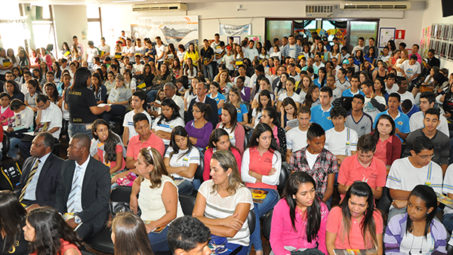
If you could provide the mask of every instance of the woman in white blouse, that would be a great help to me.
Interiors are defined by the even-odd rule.
[[[135,166],[139,176],[133,184],[130,200],[130,209],[136,214],[139,206],[141,210],[141,218],[144,222],[152,248],[153,252],[169,251],[167,240],[167,236],[168,226],[175,218],[184,216],[178,198],[178,190],[176,185],[168,174],[161,156],[159,152],[154,148],[148,147],[140,150]]]

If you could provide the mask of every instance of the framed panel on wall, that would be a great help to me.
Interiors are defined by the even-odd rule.
[[[395,34],[396,28],[385,27],[381,27],[379,30],[379,38],[378,47],[380,48],[384,48],[389,40],[394,40],[395,38]]]

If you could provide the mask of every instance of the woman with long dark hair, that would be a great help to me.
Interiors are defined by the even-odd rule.
[[[102,79],[99,73],[94,73],[91,78],[92,88],[97,104],[105,103],[107,100],[107,89],[102,83]]]
[[[194,147],[190,141],[188,133],[183,126],[176,126],[171,133],[171,139],[170,146],[166,151],[164,158],[164,163],[168,172],[174,179],[178,187],[178,193],[183,194],[192,195],[193,191],[199,189],[200,181],[194,178],[197,169],[200,164],[200,153],[198,149]]]
[[[68,132],[70,137],[77,133],[84,133],[91,136],[91,123],[99,117],[95,116],[107,111],[110,111],[110,106],[106,105],[101,107],[96,105],[96,101],[93,93],[94,92],[87,87],[91,84],[91,72],[86,68],[83,67],[76,70],[74,77],[74,81],[71,87],[65,91],[64,99],[65,103],[65,108],[69,110],[70,115]]]
[[[395,160],[401,157],[401,153],[402,147],[400,139],[394,134],[396,129],[394,120],[388,115],[382,114],[376,122],[376,128],[374,132],[373,131],[373,136],[376,141],[376,148],[374,156],[383,161],[386,165],[388,172],[390,167]]]
[[[11,191],[5,191],[0,191],[0,248],[1,254],[28,254],[28,244],[25,240],[22,228],[25,224],[26,211],[22,205],[19,202],[15,194]]]
[[[446,247],[447,241],[447,233],[445,228],[439,220],[435,217],[437,206],[437,195],[431,187],[424,185],[417,185],[410,193],[407,206],[407,213],[396,215],[389,220],[385,233],[384,239],[385,253],[390,254],[447,254]]]
[[[289,176],[284,192],[283,197],[275,206],[273,212],[270,237],[270,242],[273,253],[279,255],[287,254],[291,251],[286,250],[285,247],[292,246],[297,250],[302,249],[311,249],[316,248],[324,253],[327,253],[325,242],[325,235],[327,218],[329,211],[327,207],[316,195],[316,183],[312,177],[304,172],[295,172]]]
[[[49,99],[52,103],[57,104],[60,98],[59,99],[59,94],[56,85],[53,83],[49,82],[45,84],[44,87],[45,94],[49,97]]]
[[[25,239],[30,242],[30,246],[32,251],[31,255],[82,255],[79,249],[81,243],[73,230],[66,223],[63,218],[55,209],[48,207],[41,207],[31,211],[27,216],[26,225],[23,227]]]
[[[110,168],[110,174],[113,175],[117,172],[123,170],[126,164],[125,159],[126,151],[120,137],[112,131],[110,127],[106,121],[102,119],[98,119],[93,122],[92,129],[92,133],[94,140],[91,144],[90,153],[95,159],[101,162]]]
[[[209,115],[209,111],[210,109],[209,105],[200,102],[196,102],[193,106],[192,110],[194,119],[188,122],[185,126],[185,128],[188,133],[190,137],[190,141],[197,147],[201,149],[207,146],[209,140],[209,136],[212,132],[213,128],[212,124],[207,119]]]
[[[280,151],[277,150],[277,144],[271,128],[267,124],[261,123],[256,126],[249,143],[249,148],[245,150],[242,161],[241,172],[242,179],[248,188],[257,193],[268,193],[261,203],[254,203],[254,208],[256,219],[256,224],[255,229],[251,236],[251,243],[254,247],[256,251],[256,254],[263,254],[263,249],[261,240],[260,217],[272,209],[277,202],[278,202],[279,196],[276,185],[278,185],[282,162]]]
[[[147,237],[146,229],[143,221],[137,216],[129,212],[124,212],[117,214],[112,223],[112,231],[111,238],[114,245],[114,255],[128,255],[132,254],[143,255],[151,255],[153,254],[150,243]]]
[[[153,132],[162,139],[165,145],[169,145],[171,137],[172,130],[176,127],[180,126],[184,127],[184,121],[179,114],[179,108],[177,104],[171,99],[166,98],[162,101],[161,108],[161,115],[157,117],[155,121],[153,121],[152,128]]]
[[[204,165],[203,178],[205,181],[209,179],[211,170],[210,165],[212,156],[215,151],[231,151],[235,158],[238,165],[238,170],[240,174],[241,168],[242,157],[240,151],[236,147],[232,145],[230,139],[231,135],[224,129],[220,128],[215,128],[211,134],[209,140],[208,148],[204,154]]]
[[[282,155],[285,155],[287,147],[286,144],[286,135],[285,131],[280,125],[277,111],[276,111],[275,107],[266,107],[263,111],[262,116],[260,120],[260,122],[266,124],[271,128],[272,132],[273,135],[276,141],[278,148],[277,146],[278,152],[279,150]]]
[[[216,128],[221,128],[227,132],[229,136],[230,143],[238,149],[242,154],[244,150],[245,132],[244,128],[241,124],[237,122],[237,110],[235,106],[229,103],[225,103],[223,109],[222,108],[221,121],[217,124]]]
[[[380,212],[375,208],[373,192],[367,183],[363,182],[354,182],[349,188],[345,196],[339,206],[335,207],[330,211],[327,222],[326,245],[328,254],[332,255],[335,254],[334,249],[372,249],[376,250],[378,255],[383,255],[383,249],[382,243],[383,235],[383,220]]]

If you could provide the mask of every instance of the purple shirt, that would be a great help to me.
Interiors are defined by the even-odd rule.
[[[197,142],[194,146],[201,148],[205,148],[208,144],[209,138],[211,133],[213,129],[211,122],[207,122],[203,127],[199,129],[194,126],[194,120],[191,120],[186,124],[185,128],[189,136],[192,137],[197,138]]]

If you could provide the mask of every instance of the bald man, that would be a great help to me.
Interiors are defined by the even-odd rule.
[[[69,144],[68,151],[68,160],[63,163],[62,169],[62,176],[57,191],[57,200],[56,207],[59,212],[65,215],[66,222],[74,229],[82,240],[85,240],[101,230],[107,220],[109,211],[110,179],[109,168],[100,162],[90,156],[90,139],[87,135],[79,133],[73,136]]]

